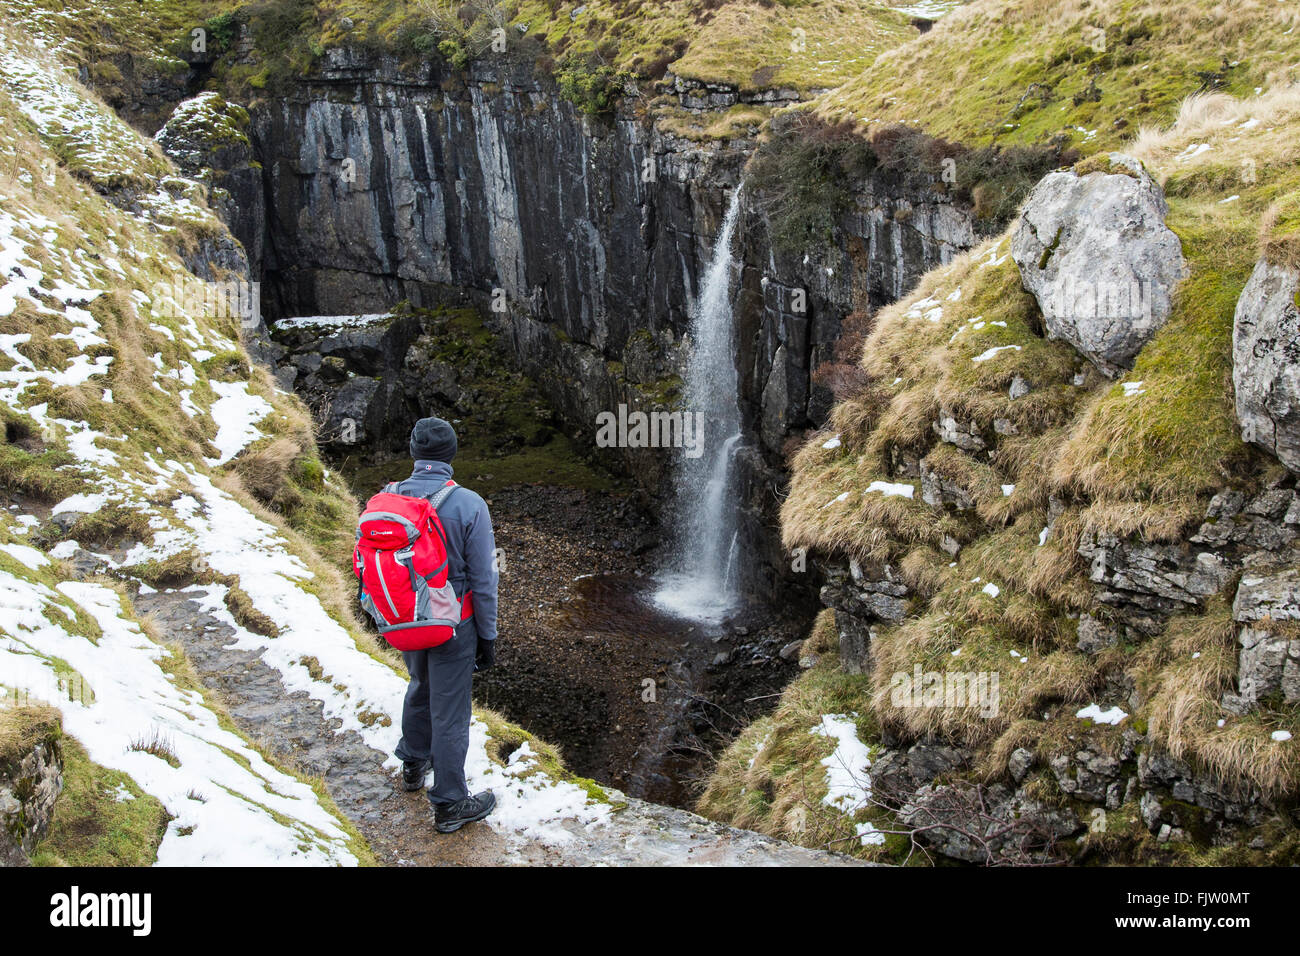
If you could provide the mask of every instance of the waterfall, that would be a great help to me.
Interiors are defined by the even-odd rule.
[[[715,622],[726,616],[737,605],[736,568],[738,541],[734,457],[742,437],[735,355],[731,282],[733,260],[731,246],[740,207],[741,186],[732,195],[692,315],[690,349],[684,380],[684,410],[703,414],[703,452],[698,458],[681,457],[676,475],[674,513],[677,524],[669,568],[660,576],[656,602],[664,609],[686,617]]]

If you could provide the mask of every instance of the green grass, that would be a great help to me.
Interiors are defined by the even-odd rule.
[[[1084,5],[1051,4],[1025,0],[980,0],[943,17],[931,31],[879,58],[870,68],[821,99],[818,107],[826,116],[873,124],[916,123],[931,134],[971,145],[995,143],[1045,144],[1057,140],[1093,152],[1116,148],[1146,123],[1168,123],[1184,98],[1207,85],[1202,73],[1223,75],[1218,89],[1238,95],[1294,75],[1300,38],[1286,30],[1284,11],[1274,3],[1250,0],[1227,7],[1205,0],[1100,0]],[[1104,31],[1104,50],[1095,41],[1097,30]],[[1236,65],[1223,69],[1224,59]]]
[[[64,737],[61,744],[64,761],[64,789],[56,805],[50,833],[37,847],[32,856],[33,865],[82,867],[99,866],[148,866],[154,862],[170,818],[161,802],[140,789],[128,775],[99,766],[90,760],[83,747],[72,738]],[[130,799],[118,799],[121,793],[129,794]]]

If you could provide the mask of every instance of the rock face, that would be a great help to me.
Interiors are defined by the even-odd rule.
[[[312,410],[322,445],[334,452],[401,453],[405,447],[405,437],[420,414],[415,384],[403,381],[403,370],[410,346],[422,332],[420,320],[410,315],[387,317],[353,325],[310,324],[273,330],[272,339],[281,357],[275,373],[282,386],[296,390]],[[448,400],[440,409],[452,415],[456,403]],[[450,398],[445,388],[440,398]]]
[[[15,727],[14,739],[6,741],[5,751],[0,752],[0,866],[23,866],[29,863],[28,856],[48,831],[55,804],[63,786],[62,772],[63,764],[59,743],[60,729],[57,713],[47,708],[18,708],[3,717],[7,729]]]
[[[1297,294],[1300,290],[1300,271],[1259,260],[1240,296],[1234,313],[1233,372],[1237,416],[1245,441],[1253,442],[1273,454],[1291,471],[1300,471],[1300,310],[1297,306]]]
[[[1078,546],[1078,554],[1088,562],[1096,600],[1113,610],[1115,618],[1137,638],[1159,632],[1170,614],[1202,608],[1206,599],[1222,591],[1243,568],[1261,571],[1300,563],[1300,506],[1294,489],[1270,488],[1249,500],[1239,492],[1225,492],[1212,498],[1200,527],[1181,544],[1164,544],[1102,534],[1085,536]],[[1084,638],[1084,622],[1080,624],[1080,637]]]
[[[1030,192],[1010,247],[1026,290],[1034,295],[1043,314],[1048,336],[1069,342],[1109,377],[1130,366],[1138,351],[1167,320],[1175,287],[1187,272],[1177,236],[1164,223],[1168,211],[1162,191],[1136,160],[1113,152],[1110,157],[1112,172],[1093,172],[1080,176],[1072,172],[1050,173]]]
[[[1222,702],[1227,710],[1240,714],[1250,712],[1264,699],[1279,698],[1288,705],[1300,701],[1300,640],[1294,637],[1295,625],[1286,623],[1300,619],[1300,571],[1287,569],[1272,574],[1262,575],[1248,574],[1242,577],[1233,604],[1233,618],[1241,627],[1238,634],[1239,654],[1236,694],[1226,694]]]
[[[267,317],[375,313],[401,302],[430,306],[467,297],[487,312],[494,331],[575,432],[592,429],[598,412],[671,402],[679,350],[728,198],[755,143],[751,140],[695,142],[660,131],[629,107],[604,118],[583,117],[530,62],[476,61],[465,76],[434,60],[411,66],[373,52],[347,47],[328,50],[315,70],[251,109],[248,137],[260,165],[265,204],[259,229],[239,211],[230,225],[247,247]],[[790,436],[826,418],[830,392],[813,384],[813,369],[828,358],[845,314],[893,300],[929,268],[951,259],[980,239],[971,211],[948,197],[905,188],[882,172],[863,184],[854,207],[840,222],[826,261],[814,263],[773,253],[759,196],[746,197],[734,255],[741,262],[734,305],[740,402],[747,439],[735,458],[741,495],[739,531],[751,586],[762,590],[788,563],[772,530],[776,526],[773,488],[784,484],[782,447]],[[667,91],[702,108],[723,108],[740,94],[728,89],[701,89],[683,80]],[[665,491],[664,467],[646,467],[645,456],[627,456],[623,466],[652,492]],[[353,385],[361,405],[388,400],[368,385]],[[190,140],[170,133],[184,156]]]
[[[1072,809],[1049,806],[1030,797],[1022,788],[1014,791],[999,783],[986,788],[926,784],[919,788],[899,810],[899,819],[904,825],[916,828],[917,838],[945,856],[976,864],[1028,864],[1050,858],[1056,845],[1082,828],[1082,824]]]
[[[1128,721],[1110,738],[1084,730],[1050,752],[1018,747],[1008,755],[1004,779],[990,783],[948,782],[943,778],[976,764],[983,753],[947,741],[902,739],[884,731],[881,751],[872,753],[873,790],[927,846],[945,856],[976,863],[1025,863],[1073,853],[1074,837],[1102,814],[1136,801],[1143,821],[1160,842],[1187,839],[1190,832],[1220,843],[1243,842],[1243,830],[1279,813],[1279,805],[1248,785],[1230,787],[1209,773],[1171,755]],[[1237,681],[1220,699],[1226,713],[1239,715],[1300,701],[1300,509],[1300,494],[1288,475],[1251,497],[1237,491],[1223,491],[1209,502],[1202,524],[1176,545],[1105,534],[1084,534],[1076,551],[1087,562],[1095,605],[1077,620],[1077,651],[1098,655],[1121,643],[1140,644],[1163,632],[1172,616],[1199,612],[1236,581],[1232,613],[1237,646]],[[841,669],[852,674],[871,672],[876,631],[905,620],[912,595],[889,565],[872,567],[850,560],[822,565],[821,603],[834,611]],[[1101,689],[1099,698],[1133,713],[1141,704],[1141,691],[1130,681],[1118,680]],[[931,507],[960,509],[959,493],[928,477],[923,458],[918,469]],[[1044,780],[1071,800],[1071,808],[1047,806],[1033,799],[1035,780]],[[917,473],[917,462],[899,471]]]
[[[839,637],[840,657],[843,668],[850,673],[868,673],[871,666],[871,644],[876,627],[896,624],[904,619],[908,612],[909,589],[898,579],[895,570],[889,566],[865,567],[854,560],[846,566],[825,563],[819,570],[825,582],[820,591],[822,605],[833,609]]]
[[[208,202],[243,246],[249,263],[256,269],[261,264],[265,207],[260,170],[255,159],[249,133],[249,113],[241,107],[228,103],[219,93],[208,91],[180,103],[155,136],[156,141],[184,173],[204,183],[208,190]]]

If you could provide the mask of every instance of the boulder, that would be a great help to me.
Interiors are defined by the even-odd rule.
[[[1244,714],[1254,709],[1261,700],[1280,695],[1284,703],[1300,702],[1300,641],[1279,626],[1283,623],[1300,619],[1300,571],[1286,570],[1272,575],[1248,574],[1241,579],[1233,605],[1234,620],[1243,625],[1238,635],[1240,647],[1236,694],[1224,694],[1223,704],[1231,713]]]
[[[1008,760],[1008,770],[1017,784],[1021,784],[1029,772],[1037,762],[1037,757],[1034,752],[1026,748],[1021,747],[1014,750]]]
[[[1038,302],[1049,338],[1066,340],[1110,378],[1131,365],[1134,357],[1170,316],[1172,291],[1187,272],[1178,237],[1164,224],[1168,209],[1162,191],[1137,160],[1114,152],[1109,156],[1112,172],[1057,172],[1047,175],[1031,191],[1013,235],[1011,250],[1025,288]]]
[[[1289,470],[1300,471],[1300,310],[1296,305],[1300,286],[1300,271],[1260,260],[1239,296],[1234,315],[1233,342],[1233,377],[1237,415],[1244,441],[1254,443],[1277,457]]]

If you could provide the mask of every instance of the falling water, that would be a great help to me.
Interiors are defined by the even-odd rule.
[[[732,257],[731,246],[739,211],[741,187],[733,193],[691,319],[691,348],[684,380],[685,411],[703,413],[703,454],[694,459],[683,456],[678,465],[675,510],[678,529],[670,566],[662,573],[655,602],[668,611],[704,621],[719,621],[736,607],[738,543],[733,458],[742,438],[735,359],[731,289]]]

